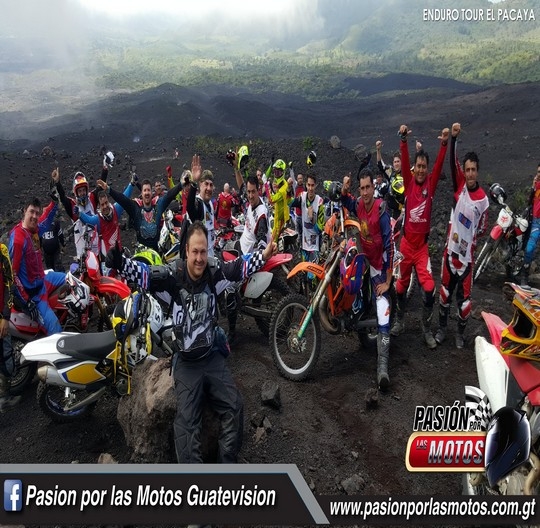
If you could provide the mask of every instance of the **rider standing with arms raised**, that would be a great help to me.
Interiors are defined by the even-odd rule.
[[[467,321],[471,313],[471,294],[474,263],[474,252],[477,236],[483,234],[487,228],[489,201],[484,191],[479,185],[477,181],[479,161],[477,154],[469,151],[464,157],[462,170],[457,157],[456,147],[457,137],[461,130],[460,123],[453,123],[451,133],[450,160],[454,197],[445,249],[443,255],[439,296],[439,326],[435,338],[439,345],[445,340],[450,305],[453,292],[457,286],[456,297],[458,309],[458,319],[457,332],[455,340],[456,347],[461,350],[464,346],[464,333]]]
[[[401,125],[398,133],[401,139],[400,148],[402,163],[402,173],[405,187],[406,207],[403,232],[400,244],[400,251],[403,255],[403,259],[399,265],[400,275],[396,283],[397,303],[396,320],[390,333],[396,337],[404,331],[404,314],[406,298],[406,293],[410,280],[413,266],[415,267],[419,282],[423,291],[424,301],[421,323],[425,341],[429,349],[436,348],[437,344],[430,329],[433,309],[435,284],[432,273],[428,247],[433,199],[441,173],[447,149],[449,134],[449,128],[443,129],[440,137],[441,143],[438,155],[432,172],[428,174],[429,166],[429,155],[422,150],[416,152],[414,165],[411,173],[407,139],[411,132],[406,125]]]

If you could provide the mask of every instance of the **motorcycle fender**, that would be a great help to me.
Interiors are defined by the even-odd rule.
[[[501,226],[497,224],[495,224],[492,229],[490,233],[490,237],[495,241],[499,239],[502,235],[503,234],[503,230]]]
[[[488,342],[483,336],[477,336],[475,340],[475,352],[477,373],[479,382],[479,387],[487,396],[491,405],[493,414],[506,404],[507,389],[509,370],[507,365],[497,347]]]
[[[503,330],[508,327],[508,324],[503,321],[500,317],[494,314],[488,312],[482,311],[481,314],[485,322],[490,334],[491,343],[497,347],[500,345]]]
[[[22,362],[28,362],[32,361],[36,362],[47,363],[53,365],[58,361],[64,361],[73,359],[69,356],[58,352],[56,344],[59,340],[67,335],[76,335],[72,332],[61,332],[32,341],[26,344],[21,350]]]
[[[279,253],[274,255],[268,260],[265,263],[261,269],[263,271],[269,271],[279,266],[292,260],[293,255],[289,253]]]
[[[288,273],[287,278],[288,280],[300,272],[310,272],[314,274],[320,280],[324,279],[325,271],[324,266],[309,262],[300,262]]]
[[[244,298],[255,299],[261,296],[269,287],[273,277],[273,274],[269,272],[260,271],[255,273],[249,278],[244,291]]]
[[[110,277],[101,276],[99,280],[96,284],[96,288],[98,293],[103,294],[117,294],[123,299],[127,297],[131,294],[131,290],[127,284],[117,279]]]

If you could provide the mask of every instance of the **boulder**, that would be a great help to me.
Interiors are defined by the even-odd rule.
[[[261,400],[263,404],[274,408],[278,410],[281,408],[281,403],[280,388],[278,384],[267,379],[263,384],[261,390]]]
[[[176,462],[173,425],[176,409],[176,399],[174,391],[174,379],[170,371],[170,358],[160,358],[155,361],[148,360],[134,370],[131,385],[131,394],[121,398],[117,413],[117,418],[123,430],[127,446],[132,450],[131,461],[139,463],[167,463]],[[217,461],[217,441],[219,433],[219,421],[217,416],[206,404],[203,409],[201,447],[203,461],[210,463]]]
[[[332,148],[336,149],[340,149],[341,147],[341,141],[339,137],[335,135],[332,135],[330,139],[330,144]]]
[[[135,369],[131,382],[131,394],[121,398],[117,413],[117,418],[123,430],[127,445],[132,451],[131,460],[135,462],[154,463],[164,463],[174,461],[174,449],[172,441],[172,429],[176,408],[176,402],[174,392],[174,381],[170,371],[170,359],[161,358],[156,361],[147,360]]]

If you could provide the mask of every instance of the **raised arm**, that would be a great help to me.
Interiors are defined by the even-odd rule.
[[[408,145],[407,141],[408,135],[413,131],[408,129],[407,125],[401,125],[398,134],[400,137],[400,150],[402,162],[402,166],[401,173],[403,178],[405,189],[411,186],[413,177],[410,167],[411,167]]]
[[[450,135],[450,131],[448,128],[444,128],[441,133],[438,139],[441,141],[439,151],[432,171],[431,176],[430,182],[432,195],[434,194],[439,180],[442,173],[442,170],[447,150],[448,144],[448,139]]]
[[[129,216],[135,216],[137,210],[137,206],[135,202],[124,194],[114,189],[102,180],[98,180],[97,183],[99,187],[109,194],[115,201],[121,205],[123,209],[127,212]]]
[[[72,201],[68,198],[62,185],[60,181],[60,171],[58,167],[52,171],[51,176],[53,182],[58,192],[59,198],[69,218],[73,220],[77,220],[78,216],[74,214]]]
[[[465,177],[462,169],[460,165],[457,153],[457,138],[460,132],[460,124],[455,122],[452,126],[451,135],[449,160],[450,162],[450,167],[453,185],[453,190],[455,194],[461,186],[465,181]]]

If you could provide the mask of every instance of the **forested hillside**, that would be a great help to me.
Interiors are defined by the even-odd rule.
[[[540,22],[529,17],[540,18],[540,10],[536,0],[508,0],[496,4],[483,0],[455,0],[449,6],[436,0],[389,0],[383,1],[335,2],[331,13],[325,10],[326,2],[319,2],[319,10],[326,23],[305,44],[280,38],[278,33],[273,41],[251,34],[247,40],[234,33],[227,38],[215,33],[185,36],[185,28],[172,29],[159,39],[146,38],[142,43],[133,37],[123,39],[117,36],[106,43],[95,40],[89,71],[100,72],[98,85],[105,88],[141,88],[157,82],[172,82],[182,85],[197,85],[210,82],[264,91],[269,89],[316,98],[356,97],[363,94],[350,89],[344,79],[351,76],[377,76],[392,72],[407,72],[454,79],[460,81],[485,85],[540,80]],[[441,11],[451,8],[458,19],[448,21],[426,20],[426,11],[435,9]],[[507,20],[504,15],[509,15],[527,20]],[[487,20],[488,9],[492,10],[493,20]],[[469,21],[470,16],[485,20]]]

